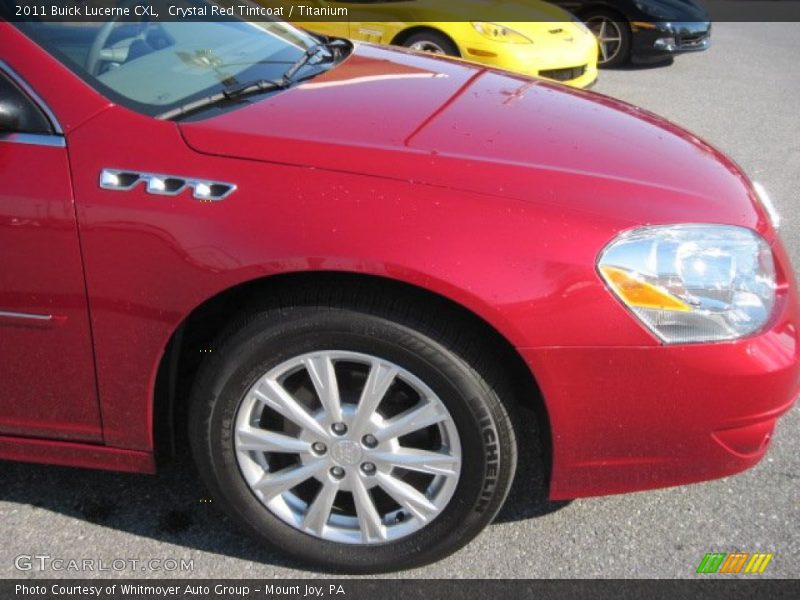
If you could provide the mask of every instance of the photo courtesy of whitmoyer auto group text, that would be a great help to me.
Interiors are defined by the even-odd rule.
[[[800,0],[0,0],[0,600],[495,600],[516,599],[777,600],[800,598],[800,24]]]

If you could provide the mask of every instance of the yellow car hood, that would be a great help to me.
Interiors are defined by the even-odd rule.
[[[582,26],[571,21],[560,21],[516,22],[493,22],[517,32],[534,41],[534,43],[543,43],[561,41],[569,42],[574,41],[580,41],[585,37],[592,34],[583,31]]]
[[[416,0],[412,2],[386,2],[387,8],[394,4],[396,9],[406,9],[420,21],[451,21],[458,20],[463,21],[470,20],[474,21],[503,22],[513,23],[535,21],[571,21],[572,17],[568,12],[554,5],[537,0],[461,0],[457,2],[450,0]]]

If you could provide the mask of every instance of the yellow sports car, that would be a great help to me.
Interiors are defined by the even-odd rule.
[[[314,0],[305,4],[325,9],[345,8],[349,17],[339,17],[338,21],[301,21],[295,14],[294,24],[314,32],[376,43],[399,45],[422,51],[448,55],[524,74],[554,79],[575,87],[587,87],[596,81],[598,48],[596,39],[584,25],[561,8],[536,0],[518,0],[511,2],[492,0],[349,0]],[[452,20],[466,16],[475,20],[456,22]],[[266,0],[264,4],[282,4]]]

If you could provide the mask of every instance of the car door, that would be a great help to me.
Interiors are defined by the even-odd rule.
[[[0,63],[0,435],[84,441],[101,441],[102,437],[86,294],[66,145],[57,122],[31,88],[6,65]]]

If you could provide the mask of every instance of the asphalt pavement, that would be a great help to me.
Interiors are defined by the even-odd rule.
[[[781,419],[769,455],[758,466],[742,474],[717,481],[663,490],[553,504],[529,502],[534,484],[523,464],[509,500],[496,522],[462,551],[428,567],[394,575],[398,577],[484,578],[637,577],[668,578],[695,577],[695,569],[707,551],[774,552],[774,557],[762,577],[796,577],[800,572],[800,407]],[[260,547],[221,515],[205,496],[186,462],[176,462],[156,476],[130,475],[0,461],[0,577],[235,577],[258,578],[317,577],[325,575],[295,569],[278,554]],[[716,23],[712,48],[705,53],[679,57],[670,66],[603,71],[595,90],[642,106],[685,126],[733,157],[749,175],[766,186],[783,216],[782,233],[796,265],[800,265],[800,210],[798,202],[800,174],[800,23]],[[95,560],[93,572],[54,571],[48,559],[25,559],[35,554],[57,559]],[[115,570],[113,560],[161,560],[159,564]],[[192,570],[180,572],[170,560],[191,562]],[[40,571],[42,561],[50,567]]]

